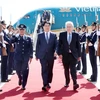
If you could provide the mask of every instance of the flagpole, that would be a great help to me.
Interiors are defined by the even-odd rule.
[[[0,22],[2,19],[2,7],[0,7]]]
[[[95,9],[95,14],[96,22],[98,23],[99,20],[96,8]]]
[[[10,26],[12,23],[12,15],[10,13]]]
[[[86,15],[84,13],[84,19],[86,23]]]
[[[84,17],[85,25],[88,26],[88,23],[86,18],[86,14],[84,14]]]
[[[19,25],[20,23],[20,20],[18,20],[16,24],[16,29]]]
[[[78,18],[76,16],[76,21],[77,27],[79,27]]]

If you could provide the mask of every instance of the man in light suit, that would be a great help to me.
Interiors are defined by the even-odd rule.
[[[41,66],[42,73],[43,85],[42,89],[43,91],[47,91],[47,88],[51,88],[50,84],[52,81],[53,74],[52,70],[53,72],[54,59],[55,57],[54,56],[56,49],[57,41],[56,34],[54,34],[51,32],[50,31],[50,23],[48,22],[44,22],[43,25],[44,32],[38,35],[37,43],[36,48],[36,59],[39,59],[42,67]]]
[[[63,60],[62,61],[64,66],[64,71],[66,82],[65,87],[68,87],[70,82],[70,78],[69,71],[70,68],[71,75],[73,82],[73,90],[75,90],[80,87],[79,86],[77,83],[77,80],[76,67],[77,62],[82,58],[80,58],[81,56],[81,50],[80,45],[79,34],[78,34],[74,32],[73,33],[73,29],[74,27],[73,22],[69,21],[67,23],[66,21],[65,28],[66,26],[66,31],[61,33],[60,34],[59,38],[58,51],[59,58]]]

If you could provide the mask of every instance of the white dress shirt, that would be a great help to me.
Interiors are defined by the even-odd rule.
[[[47,35],[47,33],[48,33],[48,40],[50,37],[50,32],[49,32],[45,32],[45,39]]]

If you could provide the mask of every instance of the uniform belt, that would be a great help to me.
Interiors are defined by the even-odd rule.
[[[80,42],[80,44],[85,44],[87,42]]]

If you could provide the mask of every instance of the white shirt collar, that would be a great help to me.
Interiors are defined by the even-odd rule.
[[[72,32],[70,33],[67,32],[67,35],[72,35]]]
[[[47,33],[48,33],[48,37],[50,37],[50,32],[46,32],[45,33],[45,37]]]

